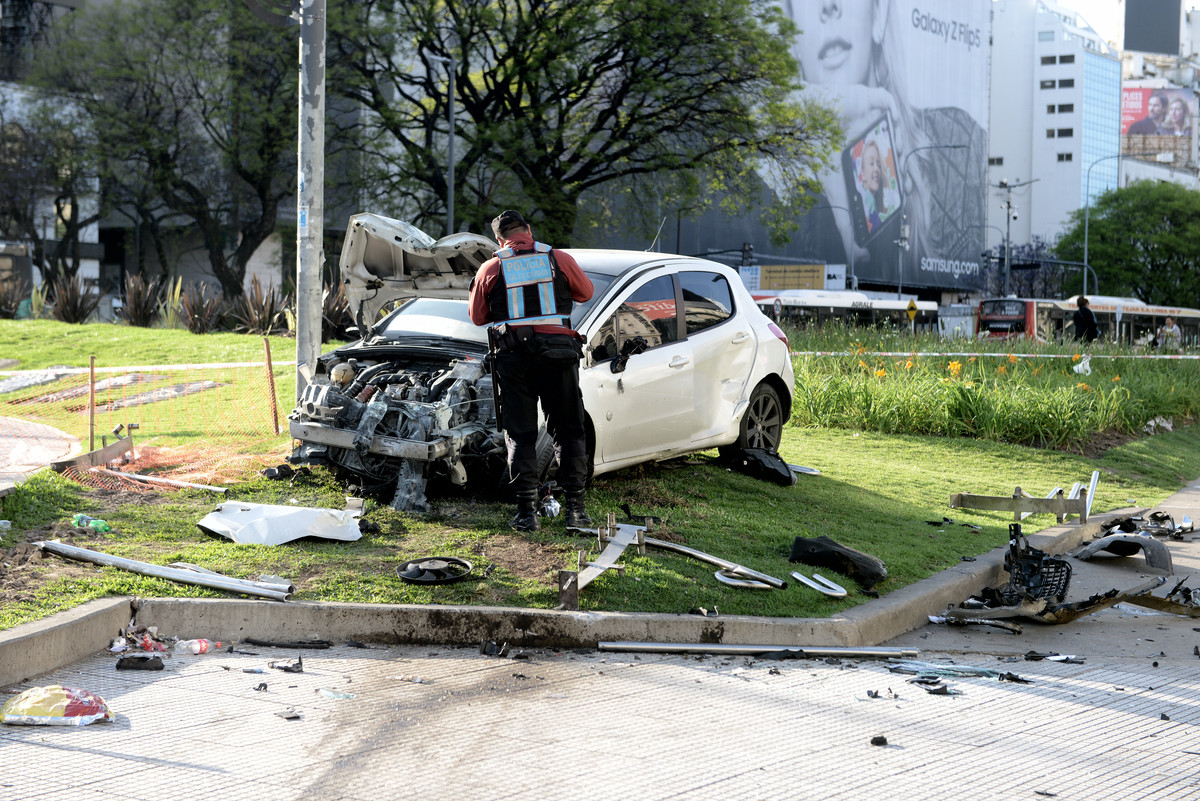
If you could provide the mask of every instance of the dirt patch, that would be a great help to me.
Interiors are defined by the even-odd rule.
[[[532,542],[516,536],[502,534],[492,537],[486,544],[480,545],[480,557],[490,563],[520,578],[533,581],[550,586],[557,586],[557,572],[564,567],[564,547]]]
[[[1064,448],[1066,452],[1082,455],[1087,458],[1099,458],[1109,449],[1121,446],[1133,441],[1143,438],[1144,434],[1135,434],[1111,430],[1093,434],[1082,443]]]

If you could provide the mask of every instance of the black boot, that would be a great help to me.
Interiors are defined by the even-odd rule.
[[[595,524],[586,513],[584,493],[580,492],[567,492],[564,505],[565,511],[564,523],[567,528],[593,528]]]
[[[510,477],[517,505],[516,514],[509,525],[515,530],[525,532],[534,532],[541,529],[537,514],[538,496],[538,482],[535,462],[531,460],[514,460],[510,466]]]
[[[586,513],[584,492],[590,462],[586,456],[581,457],[568,457],[561,460],[559,472],[559,480],[565,491],[564,510],[565,510],[564,523],[567,528],[592,528],[595,524]]]
[[[510,522],[510,527],[517,531],[526,532],[536,532],[541,528],[536,509],[537,504],[536,497],[532,499],[518,499],[516,513]]]

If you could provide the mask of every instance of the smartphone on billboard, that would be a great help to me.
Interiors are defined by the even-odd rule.
[[[842,153],[842,172],[846,185],[856,244],[864,246],[888,232],[898,232],[903,209],[904,197],[898,170],[891,118],[885,114],[873,123],[861,137],[849,143]]]

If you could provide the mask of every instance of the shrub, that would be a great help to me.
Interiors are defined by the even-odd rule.
[[[235,325],[235,330],[253,334],[268,335],[281,329],[285,316],[285,302],[273,287],[265,289],[256,275],[252,281],[250,289],[233,301],[229,314]]]
[[[164,328],[173,329],[181,327],[180,310],[180,298],[182,290],[182,278],[176,278],[174,282],[169,283],[161,290],[157,311],[157,315],[160,325]]]
[[[223,295],[206,284],[199,282],[190,285],[181,295],[179,316],[189,331],[195,334],[204,334],[220,327],[225,313],[225,304]]]
[[[55,319],[65,323],[76,324],[84,324],[98,308],[100,301],[99,293],[94,288],[86,288],[82,280],[77,276],[61,276],[52,284],[52,315]]]
[[[158,309],[162,301],[163,287],[158,279],[151,279],[148,283],[141,274],[126,275],[124,298],[120,313],[121,318],[133,326],[150,328],[158,318]]]
[[[21,302],[29,296],[31,289],[29,284],[24,278],[14,277],[7,280],[0,281],[0,319],[15,319]]]
[[[333,340],[347,340],[352,338],[348,329],[356,324],[344,291],[344,285],[340,282],[325,288],[322,300],[322,341],[327,343]]]

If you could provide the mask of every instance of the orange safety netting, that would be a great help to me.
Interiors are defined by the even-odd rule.
[[[161,476],[192,483],[224,484],[271,464],[277,464],[291,451],[286,416],[292,406],[293,373],[290,365],[269,369],[265,363],[240,363],[82,369],[56,368],[34,371],[0,372],[0,417],[10,461],[25,470],[82,451],[96,450],[123,437],[133,436],[134,450],[120,470]],[[170,487],[140,485],[127,479],[84,468],[72,468],[68,473],[87,485],[127,489],[162,489]]]

